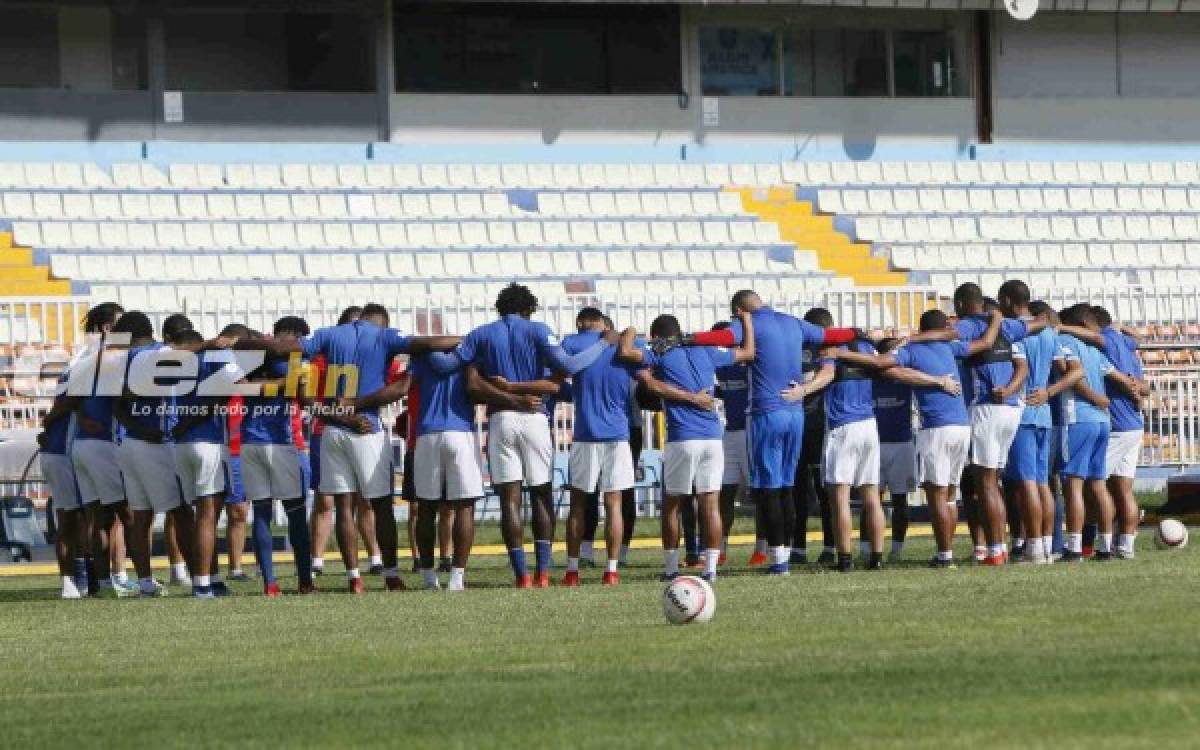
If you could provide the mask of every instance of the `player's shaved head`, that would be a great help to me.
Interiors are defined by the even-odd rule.
[[[532,316],[538,307],[538,299],[527,286],[515,283],[511,283],[498,294],[495,305],[497,311],[501,316],[508,315],[516,315],[527,318]]]
[[[180,346],[193,345],[198,345],[204,342],[203,336],[198,332],[192,329],[188,329],[177,334],[173,343]]]
[[[1004,314],[1008,316],[1013,316],[1026,310],[1030,304],[1031,294],[1029,288],[1023,281],[1012,279],[1004,282],[1000,287],[997,294],[999,303]]]
[[[1059,322],[1059,318],[1058,314],[1049,304],[1042,300],[1035,300],[1029,304],[1029,308],[1030,314],[1039,317],[1043,317],[1052,325],[1058,326]]]
[[[128,333],[133,340],[142,339],[152,339],[154,334],[154,328],[148,316],[143,311],[127,311],[117,320],[112,329],[113,333]]]
[[[953,301],[955,311],[959,316],[979,313],[983,311],[984,297],[981,289],[978,284],[967,282],[959,286],[954,292]]]
[[[927,310],[920,318],[919,325],[921,331],[933,331],[947,328],[949,324],[949,320],[945,313],[939,310]]]
[[[665,314],[657,317],[652,323],[650,329],[650,335],[655,338],[669,338],[678,337],[682,335],[681,325],[675,315]]]
[[[1098,325],[1103,328],[1107,327],[1113,324],[1113,318],[1107,309],[1101,306],[1094,306],[1091,307],[1091,311]]]
[[[372,323],[381,327],[388,327],[390,319],[387,309],[382,305],[375,303],[368,303],[363,307],[360,319]]]
[[[194,326],[188,317],[180,313],[176,313],[171,315],[164,319],[161,325],[161,337],[164,342],[171,343],[175,343],[179,341],[179,335],[186,331],[193,330]]]
[[[877,351],[882,354],[887,353],[893,350],[898,346],[900,339],[895,337],[887,337],[880,340],[876,345]]]
[[[298,337],[303,336],[307,336],[310,332],[310,327],[304,319],[297,316],[284,316],[275,322],[273,329],[273,335],[277,336],[286,335],[290,335]]]
[[[755,291],[747,289],[737,291],[732,297],[731,302],[731,312],[736,315],[743,311],[751,313],[762,307],[763,303],[760,297]]]
[[[579,331],[601,329],[605,326],[604,319],[605,317],[602,311],[594,307],[584,307],[578,313],[576,319],[576,326]]]
[[[245,324],[239,323],[232,323],[227,325],[221,330],[219,335],[222,337],[246,338],[250,336],[251,331]]]
[[[824,328],[829,328],[833,326],[833,318],[831,313],[828,309],[820,307],[815,307],[808,310],[803,317],[805,321]]]
[[[341,312],[337,321],[337,325],[342,325],[356,321],[362,316],[363,308],[360,306],[353,305],[346,308]]]

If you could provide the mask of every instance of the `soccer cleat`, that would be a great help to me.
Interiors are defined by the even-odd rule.
[[[314,583],[300,583],[297,592],[300,595],[311,595],[317,593],[318,590]]]
[[[790,576],[790,570],[787,563],[776,563],[768,566],[765,572],[766,575],[775,576]]]
[[[710,584],[714,583],[717,577],[716,573],[705,572],[699,577]]]
[[[1082,557],[1089,559],[1095,555],[1095,550],[1094,546],[1082,546]]]
[[[216,581],[211,584],[210,589],[214,597],[225,597],[230,595],[230,592],[226,584],[222,581]]]
[[[525,574],[516,578],[514,584],[514,588],[521,589],[533,589],[533,583],[532,578],[529,574]]]
[[[619,573],[615,571],[606,571],[602,577],[602,585],[607,586],[615,586],[619,584],[620,580]]]
[[[1065,550],[1060,557],[1060,562],[1067,563],[1078,563],[1083,562],[1086,558],[1080,553],[1069,550]]]
[[[438,568],[438,572],[443,573],[450,573],[452,569],[452,561],[448,558],[442,558],[439,563]]]
[[[836,564],[836,554],[832,551],[824,550],[817,559],[817,564],[825,566],[832,566]]]
[[[867,570],[883,570],[884,566],[882,554],[873,554],[869,559],[867,565]]]
[[[766,553],[755,550],[748,561],[748,565],[752,567],[763,565],[769,561]]]
[[[725,565],[727,562],[727,554],[724,552],[720,552],[718,559],[718,565]]]
[[[446,590],[450,592],[456,592],[465,591],[467,587],[466,586],[465,582],[461,582],[457,583],[452,581],[448,585]]]
[[[1119,547],[1114,550],[1114,558],[1121,560],[1130,560],[1135,559],[1135,554],[1133,550],[1128,550]]]
[[[790,563],[796,565],[807,565],[807,554],[805,549],[802,548],[792,549],[790,556]]]
[[[348,584],[348,591],[353,594],[361,595],[366,593],[365,584],[361,577],[350,578]]]
[[[152,588],[148,591],[144,589],[139,585],[138,589],[141,597],[154,598],[166,597],[168,594],[166,586],[158,581],[156,580],[152,582]]]
[[[1095,554],[1093,559],[1098,562],[1103,562],[1110,561],[1114,558],[1112,552],[1106,551],[1097,551]]]
[[[242,582],[247,582],[251,580],[251,577],[243,571],[236,571],[229,574],[229,580],[233,581]]]
[[[658,580],[661,582],[669,582],[674,580],[680,576],[679,572],[673,573],[667,573],[663,572],[665,573],[660,574]]]
[[[73,582],[64,582],[62,587],[61,598],[65,600],[76,600],[84,598],[77,585]]]
[[[381,575],[385,569],[382,563],[378,564],[372,564],[368,570],[369,575]]]
[[[567,571],[564,576],[559,586],[568,587],[578,587],[580,584],[580,580],[578,571]]]
[[[281,596],[281,590],[277,582],[269,582],[264,587],[264,596],[271,598],[277,598]]]
[[[191,596],[196,599],[215,599],[216,597],[213,592],[211,586],[204,587],[193,585]]]
[[[688,553],[685,558],[685,566],[690,568],[699,567],[702,563],[701,557],[697,554]]]
[[[1006,556],[1002,553],[997,555],[989,555],[985,557],[981,564],[985,566],[1002,566],[1006,564]]]
[[[397,576],[394,577],[385,577],[384,582],[385,580],[386,591],[405,591],[407,587],[406,586],[401,578]]]
[[[983,563],[988,556],[988,553],[986,547],[975,547],[973,551],[973,556],[976,562]]]
[[[314,577],[318,577],[324,574],[323,564],[322,566],[312,566],[311,570]]]
[[[934,569],[956,569],[957,566],[953,559],[949,560],[945,560],[940,558],[935,555],[928,563],[928,567]]]
[[[837,565],[839,573],[849,573],[854,571],[854,562],[852,557],[840,558]]]
[[[549,571],[541,571],[536,573],[533,583],[534,588],[545,589],[550,587],[551,583]]]

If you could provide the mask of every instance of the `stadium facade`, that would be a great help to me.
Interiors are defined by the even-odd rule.
[[[1045,0],[1033,21],[1019,22],[986,0],[862,0],[807,3],[405,3],[377,0],[330,2],[157,2],[0,2],[0,141],[266,141],[531,146],[613,144],[703,160],[724,146],[775,143],[784,159],[892,158],[895,149],[932,158],[962,158],[974,144],[1059,143],[1181,144],[1200,140],[1200,44],[1200,3],[1195,0]]]

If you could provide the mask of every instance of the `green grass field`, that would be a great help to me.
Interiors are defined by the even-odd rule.
[[[320,579],[329,593],[267,601],[248,583],[227,600],[193,601],[177,587],[166,600],[60,602],[54,577],[0,578],[0,733],[7,747],[388,746],[409,748],[666,747],[1195,748],[1200,740],[1200,552],[1157,552],[1143,533],[1137,561],[997,569],[926,570],[927,541],[912,544],[909,564],[848,575],[805,570],[781,581],[739,568],[749,550],[733,550],[730,570],[717,582],[718,612],[709,626],[668,627],[661,614],[658,553],[638,552],[619,589],[600,588],[598,571],[585,571],[586,586],[577,590],[514,591],[501,557],[478,558],[465,593],[383,593],[378,578],[365,598],[343,594],[340,574]]]

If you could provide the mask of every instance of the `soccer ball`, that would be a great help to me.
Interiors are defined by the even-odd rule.
[[[663,608],[666,619],[672,624],[680,625],[695,623],[706,623],[712,619],[715,609],[715,594],[709,583],[696,576],[680,576],[671,581],[663,593]]]
[[[1188,530],[1183,523],[1175,519],[1163,519],[1158,524],[1155,530],[1154,541],[1157,548],[1162,549],[1177,549],[1185,547],[1188,541]]]

